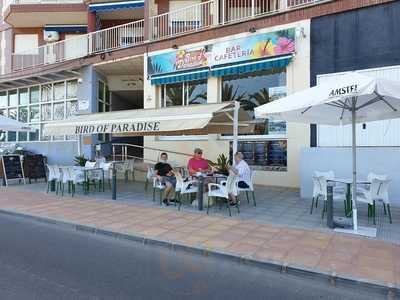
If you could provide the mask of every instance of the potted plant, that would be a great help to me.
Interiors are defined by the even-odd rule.
[[[81,155],[79,156],[75,156],[74,159],[75,165],[79,166],[84,167],[86,163],[89,160],[83,156],[85,155]]]
[[[219,155],[216,162],[209,161],[209,163],[212,167],[216,169],[216,173],[222,174],[225,175],[229,175],[229,171],[227,167],[228,163],[228,157],[224,154],[223,153]]]

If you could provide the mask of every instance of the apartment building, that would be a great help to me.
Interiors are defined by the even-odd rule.
[[[308,87],[329,73],[387,66],[399,61],[398,54],[392,50],[398,38],[385,41],[391,56],[386,60],[381,48],[374,48],[375,53],[382,59],[369,60],[368,67],[349,63],[341,68],[339,43],[337,34],[342,28],[339,21],[343,19],[362,20],[365,16],[392,12],[389,17],[381,20],[382,26],[395,26],[389,21],[396,16],[399,6],[396,1],[302,0],[132,0],[128,1],[32,0],[4,0],[2,8],[0,102],[0,113],[29,123],[38,130],[34,133],[2,133],[0,139],[4,143],[18,143],[31,150],[47,155],[50,162],[70,163],[75,154],[82,150],[87,156],[94,156],[95,144],[127,143],[145,146],[144,150],[131,150],[133,155],[156,161],[159,152],[147,148],[163,149],[167,151],[191,153],[194,147],[202,147],[206,157],[213,160],[221,153],[230,154],[232,134],[195,134],[137,135],[131,132],[112,133],[102,125],[80,138],[72,133],[46,134],[45,124],[56,123],[73,115],[94,114],[96,118],[108,121],[121,115],[118,111],[133,110],[131,118],[139,118],[146,111],[177,107],[188,114],[196,107],[238,100],[251,119],[254,107]],[[317,133],[327,129],[289,123],[279,120],[251,120],[255,130],[239,135],[239,149],[252,167],[257,170],[256,183],[295,187],[300,186],[301,159],[302,149],[315,146]],[[351,31],[355,36],[364,29],[364,22],[353,21],[352,30],[340,32],[348,40]],[[349,45],[345,44],[348,62],[359,61],[356,53],[348,54]],[[172,154],[172,159],[184,163],[182,156]],[[377,35],[374,41],[380,41],[384,37]]]

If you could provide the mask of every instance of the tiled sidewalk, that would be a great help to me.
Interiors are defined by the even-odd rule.
[[[186,211],[182,212],[121,202],[64,197],[60,198],[53,195],[40,192],[27,192],[12,188],[0,188],[0,211],[17,213],[88,226],[98,229],[155,240],[201,249],[207,252],[216,252],[241,257],[246,259],[309,270],[322,273],[396,288],[400,286],[400,246],[386,242],[327,232],[295,229],[220,216],[208,216],[204,213]]]

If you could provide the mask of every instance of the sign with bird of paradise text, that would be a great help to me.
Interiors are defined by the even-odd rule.
[[[293,53],[295,50],[295,28],[273,32],[253,35],[246,37],[213,44],[202,47],[187,49],[181,49],[156,55],[149,56],[148,61],[148,74],[151,75],[157,74],[178,72],[188,69],[217,66],[218,65],[227,64],[256,59],[278,56]]]

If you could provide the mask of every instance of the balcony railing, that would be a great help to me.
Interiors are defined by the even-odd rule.
[[[147,40],[154,41],[196,31],[223,24],[237,22],[263,15],[291,10],[296,8],[335,0],[224,0],[211,0],[177,10],[151,17],[149,21],[149,38],[144,38],[144,20],[137,21],[102,30],[61,41],[47,44],[31,50],[12,54],[13,71],[19,71],[34,67],[66,61],[87,56],[142,44]],[[51,2],[42,0],[39,2]],[[62,0],[50,0],[56,2]]]
[[[216,6],[219,1],[210,1],[204,2],[173,11],[155,16],[150,18],[150,39],[155,40],[166,38],[182,34],[207,28],[217,23],[218,11]]]
[[[83,57],[90,55],[133,46],[144,42],[143,32],[144,26],[144,19],[110,28],[82,35],[69,39],[47,44],[31,50],[17,53],[13,53],[12,57],[13,67],[13,71],[20,71],[26,69],[44,65],[57,63]]]

